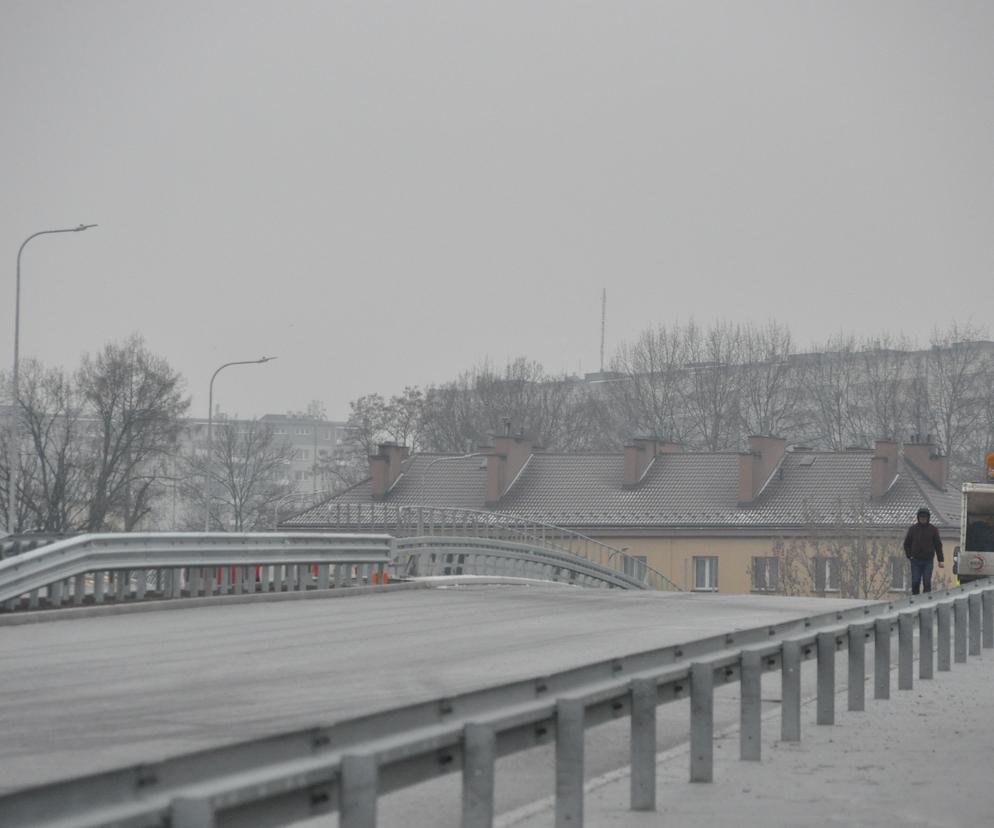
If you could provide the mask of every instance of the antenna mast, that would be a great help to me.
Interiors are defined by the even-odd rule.
[[[601,330],[600,353],[600,372],[604,373],[604,360],[605,338],[606,316],[606,288],[602,288],[602,309]]]

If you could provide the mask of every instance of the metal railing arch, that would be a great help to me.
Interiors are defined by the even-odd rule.
[[[487,538],[519,542],[538,550],[570,554],[585,559],[601,568],[616,573],[626,584],[626,588],[650,589],[664,591],[681,591],[675,583],[641,559],[586,535],[545,522],[499,511],[488,511],[457,507],[328,501],[316,517],[313,509],[286,520],[281,525],[289,529],[326,528],[338,531],[377,531],[391,534],[397,537],[446,537]]]

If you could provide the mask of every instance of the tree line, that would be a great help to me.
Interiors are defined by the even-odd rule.
[[[971,480],[994,445],[994,348],[985,329],[966,324],[935,330],[926,344],[891,335],[859,339],[843,332],[801,353],[788,328],[774,321],[761,326],[690,322],[646,329],[619,347],[604,372],[586,378],[548,373],[540,363],[520,357],[501,367],[485,361],[447,382],[427,387],[410,386],[390,398],[374,392],[350,402],[346,449],[315,462],[313,473],[323,478],[321,489],[342,488],[367,476],[366,456],[387,439],[427,452],[470,453],[504,430],[506,422],[552,452],[617,451],[635,435],[658,435],[695,451],[739,450],[750,434],[783,436],[793,443],[834,450],[871,445],[875,438],[931,437],[950,458],[953,476]],[[272,528],[276,506],[293,488],[285,473],[292,451],[262,422],[218,420],[209,457],[202,440],[184,453],[179,446],[190,402],[182,376],[163,358],[150,352],[140,337],[134,336],[84,357],[74,372],[23,360],[16,411],[20,435],[15,527],[57,532],[132,530],[149,525],[155,514],[179,507],[183,517],[175,527],[253,530]],[[10,429],[0,429],[0,504],[5,515],[10,496]],[[308,415],[324,416],[318,405]]]
[[[749,435],[778,435],[796,444],[831,450],[872,446],[874,439],[932,439],[949,458],[954,476],[974,477],[986,453],[994,449],[994,347],[981,327],[954,324],[934,331],[925,347],[903,336],[884,335],[861,339],[843,332],[801,353],[789,329],[777,322],[750,326],[719,322],[706,326],[691,322],[647,329],[619,347],[606,372],[590,378],[548,374],[539,363],[520,358],[499,369],[486,361],[448,383],[426,388],[410,387],[390,399],[374,393],[351,402],[348,424],[354,439],[355,458],[337,461],[340,468],[352,462],[359,473],[378,442],[392,440],[422,451],[461,453],[487,443],[507,419],[550,451],[616,451],[635,435],[659,435],[698,451],[742,450]]]
[[[247,531],[273,529],[274,505],[292,489],[286,470],[293,449],[276,438],[271,425],[257,421],[231,423],[221,416],[215,426],[209,453],[205,441],[181,440],[190,401],[184,392],[185,380],[165,359],[152,353],[137,334],[122,342],[108,344],[94,356],[84,355],[77,369],[47,368],[35,360],[21,361],[19,393],[13,413],[18,419],[18,448],[11,453],[11,429],[0,429],[0,504],[6,517],[11,490],[10,457],[19,463],[13,531],[40,531],[63,534],[108,531],[136,531],[153,524],[166,528]]]

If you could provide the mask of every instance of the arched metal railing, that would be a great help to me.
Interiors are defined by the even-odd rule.
[[[383,532],[398,537],[430,537],[434,536],[476,538],[513,541],[530,546],[537,550],[574,555],[633,580],[646,589],[665,591],[680,591],[679,587],[664,575],[646,564],[644,560],[590,537],[549,523],[525,518],[506,512],[476,510],[467,508],[370,503],[328,502],[320,511],[313,509],[283,521],[280,526],[290,529],[316,529],[352,532]]]

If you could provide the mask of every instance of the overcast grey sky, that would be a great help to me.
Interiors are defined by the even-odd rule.
[[[608,287],[607,351],[648,325],[678,320],[786,321],[803,345],[844,328],[863,335],[885,330],[926,336],[933,325],[955,320],[987,324],[994,296],[994,2],[345,2],[0,0],[0,145],[3,155],[0,267],[0,353],[5,370],[12,359],[15,259],[20,242],[35,230],[98,221],[98,230],[33,240],[23,258],[22,356],[75,367],[81,354],[136,330],[187,377],[196,415],[204,416],[209,376],[221,362],[276,354],[272,365],[231,368],[216,381],[215,396],[225,410],[248,417],[300,408],[316,397],[337,419],[360,394],[444,381],[477,362],[525,355],[555,372],[598,369],[601,287]]]

